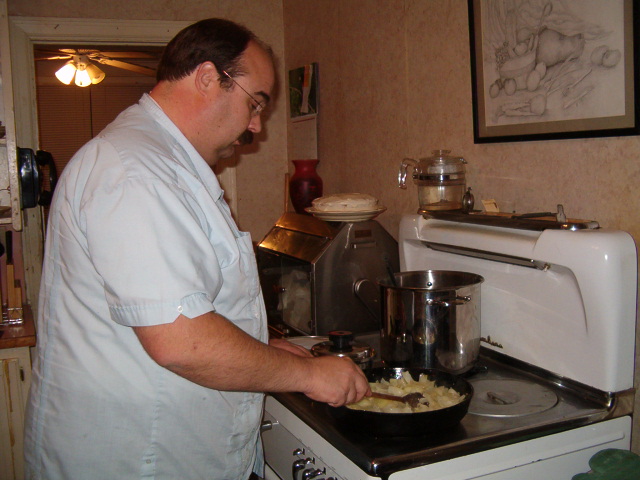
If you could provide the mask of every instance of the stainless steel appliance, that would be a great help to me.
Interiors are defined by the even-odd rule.
[[[376,281],[399,269],[398,243],[374,220],[351,222],[329,222],[307,215],[285,213],[259,244],[257,250],[258,268],[267,311],[269,325],[272,333],[283,335],[299,334],[308,335],[324,335],[333,330],[348,330],[356,334],[379,330],[380,321],[379,296]]]
[[[263,434],[268,479],[315,478],[332,479],[453,480],[538,480],[543,478],[566,479],[590,469],[588,460],[597,452],[607,448],[629,449],[634,392],[633,373],[637,283],[637,257],[634,242],[628,233],[597,228],[568,229],[554,220],[542,228],[535,222],[531,230],[519,223],[490,225],[407,215],[401,221],[399,239],[402,271],[435,269],[471,272],[483,276],[481,314],[482,347],[477,367],[465,375],[476,391],[468,412],[458,427],[413,438],[376,438],[366,431],[352,431],[335,421],[328,406],[310,401],[301,394],[275,394],[266,398],[265,421],[272,423]]]

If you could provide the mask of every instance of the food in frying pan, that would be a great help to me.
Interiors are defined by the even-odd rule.
[[[420,393],[423,397],[415,407],[396,401],[370,397],[366,397],[356,403],[346,405],[349,409],[385,413],[413,413],[433,411],[453,406],[463,401],[466,396],[449,387],[437,386],[434,381],[429,379],[429,375],[421,374],[416,382],[409,373],[404,371],[401,378],[384,379],[369,383],[372,391],[401,397],[411,393]]]

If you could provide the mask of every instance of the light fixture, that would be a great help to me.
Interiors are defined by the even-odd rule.
[[[64,84],[69,85],[75,76],[75,83],[77,86],[84,87],[94,84],[100,83],[105,77],[105,73],[94,64],[90,60],[87,55],[73,55],[72,59],[70,60],[61,68],[55,73],[56,77]]]
[[[72,60],[70,60],[61,68],[55,73],[56,77],[64,84],[69,85],[73,79],[76,72],[76,68]]]
[[[91,79],[92,84],[96,84],[101,82],[105,77],[105,73],[93,63],[89,63],[86,68],[87,73],[88,72]]]
[[[85,87],[91,85],[91,79],[87,70],[85,69],[78,69],[75,76],[75,84],[80,87]]]

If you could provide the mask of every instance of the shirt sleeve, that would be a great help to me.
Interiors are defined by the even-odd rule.
[[[115,167],[101,172],[100,182],[83,203],[81,209],[89,254],[96,270],[103,282],[106,300],[113,320],[125,326],[142,326],[171,323],[181,314],[191,318],[214,310],[213,301],[221,288],[222,276],[216,252],[208,236],[204,218],[199,212],[197,203],[182,189],[152,176],[147,177],[129,176]]]

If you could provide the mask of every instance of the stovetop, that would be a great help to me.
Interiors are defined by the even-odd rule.
[[[302,394],[290,393],[272,394],[274,398],[284,405],[366,473],[373,476],[383,476],[395,471],[412,468],[530,439],[571,429],[576,427],[627,414],[632,410],[632,391],[613,394],[598,391],[565,379],[558,378],[483,347],[478,365],[468,377],[476,391],[469,412],[457,427],[416,437],[377,438],[369,432],[354,431],[339,422],[326,404],[315,402]],[[483,404],[501,384],[525,389],[532,388],[539,394],[539,402],[523,406],[524,410],[515,407],[510,393],[497,393],[504,398],[488,399],[488,410]],[[498,405],[503,402],[507,404],[503,410]]]

